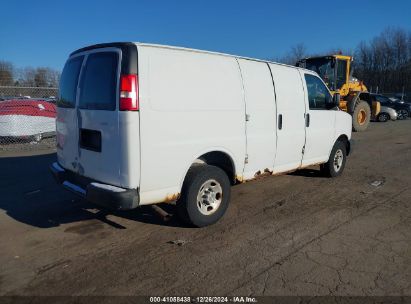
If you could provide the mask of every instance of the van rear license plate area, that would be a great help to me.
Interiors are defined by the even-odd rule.
[[[97,152],[101,152],[101,132],[99,131],[87,129],[80,129],[79,143],[80,147],[80,148],[89,150]]]

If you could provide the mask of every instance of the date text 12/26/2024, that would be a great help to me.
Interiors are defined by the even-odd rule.
[[[221,297],[199,296],[195,297],[183,296],[180,297],[176,296],[166,297],[150,297],[150,303],[258,303],[257,299],[254,297],[232,296],[234,297]]]

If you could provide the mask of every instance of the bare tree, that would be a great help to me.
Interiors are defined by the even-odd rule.
[[[34,87],[36,83],[35,81],[35,77],[36,73],[35,69],[31,67],[25,67],[21,72],[21,76],[20,81],[21,85],[30,87]]]
[[[17,69],[15,74],[16,76],[14,84],[20,86],[35,87],[58,87],[59,82],[60,78],[60,72],[56,70],[46,67],[33,68],[31,67],[24,67],[26,68]]]
[[[46,67],[45,70],[45,74],[46,82],[48,87],[58,87],[60,78],[60,72],[50,68]]]
[[[36,87],[47,87],[48,85],[48,81],[47,77],[48,77],[46,68],[37,68],[35,74],[34,78]]]
[[[380,91],[391,92],[411,91],[411,32],[407,32],[402,29],[397,29],[387,28],[379,35],[368,42],[363,41],[357,47],[355,64],[358,77],[363,80],[369,87],[376,88],[378,87]]]
[[[286,55],[276,60],[277,61],[287,64],[291,65],[295,65],[297,61],[307,56],[307,50],[306,46],[302,43],[298,43],[290,48]]]
[[[0,85],[3,86],[8,86],[13,85],[14,81],[13,72],[14,74],[14,69],[13,65],[9,62],[4,61],[0,61]]]
[[[304,43],[299,43],[294,46],[291,47],[290,56],[295,60],[294,64],[299,60],[306,56],[307,54],[307,49]]]

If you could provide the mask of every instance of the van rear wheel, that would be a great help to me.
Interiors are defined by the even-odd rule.
[[[180,199],[177,202],[177,213],[182,220],[188,224],[197,227],[202,227],[210,225],[218,221],[224,214],[229,204],[231,187],[229,179],[225,172],[221,169],[217,167],[208,165],[194,165],[189,171],[184,182]]]

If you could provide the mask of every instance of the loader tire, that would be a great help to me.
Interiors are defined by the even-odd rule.
[[[358,101],[360,102],[356,103],[355,107],[352,113],[352,121],[353,131],[358,132],[360,132],[366,130],[369,124],[371,116],[371,111],[370,107],[367,102],[363,101]]]

